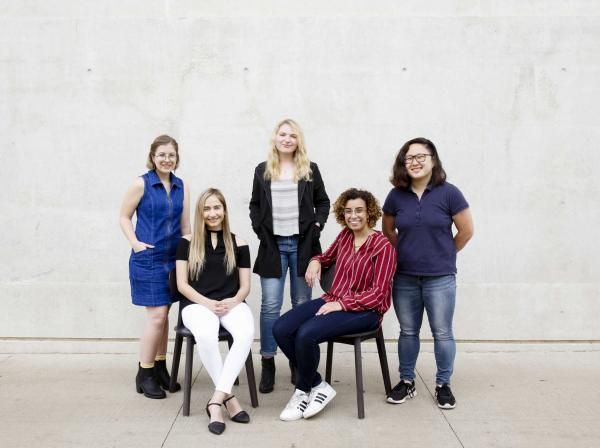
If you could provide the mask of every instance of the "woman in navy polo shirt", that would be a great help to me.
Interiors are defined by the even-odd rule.
[[[456,350],[452,327],[456,293],[456,253],[464,247],[473,235],[473,224],[469,206],[459,189],[446,181],[446,175],[434,144],[425,138],[417,138],[407,141],[400,150],[394,163],[391,183],[395,186],[389,193],[384,204],[383,232],[397,249],[397,267],[393,289],[393,303],[400,325],[400,335],[398,343],[400,381],[386,398],[389,403],[398,404],[417,395],[414,381],[416,363],[420,347],[419,334],[423,318],[423,311],[426,310],[434,341],[434,349],[437,368],[436,379],[436,398],[438,406],[443,409],[452,409],[457,404],[450,387]],[[452,224],[458,229],[453,237]]]

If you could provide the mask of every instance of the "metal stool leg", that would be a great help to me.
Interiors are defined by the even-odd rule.
[[[382,373],[386,395],[391,392],[391,383],[389,370],[385,346],[385,342],[383,337],[383,333],[380,329],[376,337],[376,342],[379,358]]]
[[[334,344],[333,341],[328,341],[327,350],[326,368],[325,381],[330,384],[331,384],[332,369],[333,347]]]
[[[175,387],[177,380],[180,363],[181,351],[182,349],[183,337],[179,335],[176,335],[175,340],[173,356],[171,372],[171,378],[169,388],[169,392],[175,392]]]
[[[185,366],[184,387],[183,416],[189,416],[190,412],[191,388],[193,364],[194,338],[188,337],[186,341],[186,361]]]
[[[253,365],[252,352],[250,351],[247,359],[245,364],[246,368],[246,372],[249,390],[251,402],[252,407],[254,408],[258,407],[257,389]]]
[[[364,416],[364,397],[362,365],[361,340],[358,337],[354,342],[355,360],[356,382],[357,403],[358,411],[358,418],[363,420]]]

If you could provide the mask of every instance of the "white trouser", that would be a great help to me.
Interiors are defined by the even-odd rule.
[[[254,320],[249,307],[245,302],[236,306],[225,315],[219,317],[207,308],[198,304],[187,305],[182,312],[182,320],[184,324],[194,335],[199,355],[202,362],[213,382],[216,390],[230,394],[234,382],[244,365],[251,347],[254,336]],[[223,362],[219,348],[218,334],[220,325],[229,331],[233,338],[233,343]]]

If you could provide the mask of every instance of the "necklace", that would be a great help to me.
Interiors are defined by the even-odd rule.
[[[365,243],[368,238],[368,237],[361,242],[357,244],[356,239],[355,239],[353,244],[355,249],[362,247]]]
[[[356,250],[363,246],[369,238],[371,234],[372,233],[368,233],[362,240],[363,241],[357,242],[356,236],[354,236],[353,245]]]

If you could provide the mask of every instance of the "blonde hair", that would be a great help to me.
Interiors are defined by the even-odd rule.
[[[206,202],[209,197],[214,196],[223,206],[224,216],[222,224],[223,236],[225,251],[224,264],[228,275],[232,273],[236,266],[235,254],[233,240],[229,225],[227,207],[225,199],[221,191],[214,188],[209,188],[202,193],[198,199],[195,211],[194,227],[189,247],[188,264],[188,269],[189,275],[192,280],[197,280],[202,272],[206,261],[205,247],[207,234],[204,216],[204,207]]]
[[[268,154],[264,176],[265,180],[277,180],[280,175],[279,153],[276,147],[276,141],[277,135],[281,127],[285,124],[289,125],[293,129],[297,136],[297,147],[294,153],[293,157],[295,169],[294,170],[294,181],[304,180],[311,181],[312,172],[310,165],[310,161],[307,155],[303,133],[298,123],[291,119],[284,119],[277,124],[273,131],[271,138],[271,145]]]

